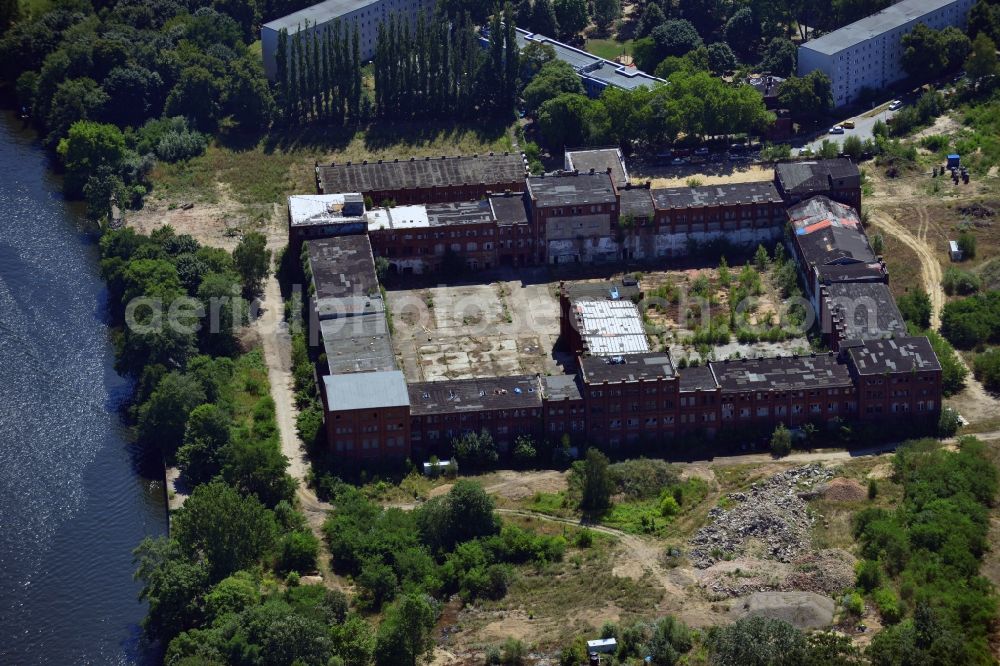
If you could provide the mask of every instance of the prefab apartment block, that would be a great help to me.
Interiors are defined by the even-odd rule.
[[[976,0],[903,0],[879,12],[801,45],[798,50],[798,76],[804,76],[815,70],[823,71],[830,78],[835,106],[839,107],[856,101],[862,89],[880,90],[906,77],[902,64],[903,47],[901,39],[919,24],[938,30],[950,26],[963,27],[966,23],[967,15]]]
[[[276,57],[278,34],[283,28],[292,37],[300,33],[303,38],[307,37],[306,25],[309,33],[323,35],[327,29],[332,29],[337,26],[350,32],[356,24],[359,32],[360,57],[364,61],[371,60],[374,56],[379,26],[393,14],[407,21],[411,30],[415,27],[417,18],[421,12],[429,16],[435,10],[435,0],[327,0],[262,25],[261,34],[263,62],[266,76],[273,81],[277,76]]]

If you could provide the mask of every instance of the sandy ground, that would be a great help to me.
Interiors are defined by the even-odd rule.
[[[750,165],[725,172],[713,172],[710,165],[694,165],[696,166],[651,168],[647,171],[641,167],[637,169],[630,169],[630,174],[638,182],[649,180],[654,188],[679,187],[687,186],[690,179],[697,179],[701,185],[710,185],[762,181],[771,181],[775,178],[773,168],[760,165]]]

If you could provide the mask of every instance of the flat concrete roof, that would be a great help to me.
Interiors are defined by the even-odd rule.
[[[626,166],[620,150],[616,148],[600,148],[594,149],[582,148],[580,149],[570,149],[565,152],[565,165],[568,170],[577,170],[581,172],[588,172],[592,169],[596,172],[606,172],[610,167],[612,179],[619,188],[629,184],[629,178]]]
[[[631,187],[619,189],[620,203],[620,214],[623,216],[630,215],[636,218],[641,218],[652,219],[655,213],[654,205],[650,189],[647,187]]]
[[[308,245],[309,262],[318,299],[373,295],[378,292],[378,285],[371,245],[366,234],[353,235],[309,240]]]
[[[710,366],[723,391],[736,391],[801,390],[852,386],[852,382],[846,365],[840,362],[832,352],[812,355],[717,361],[710,362]]]
[[[327,411],[330,412],[401,407],[409,406],[409,395],[403,373],[397,370],[380,372],[361,372],[348,374],[328,375],[323,377],[327,402]]]
[[[896,336],[905,336],[907,331],[906,325],[888,286],[881,282],[839,282],[824,286],[828,297],[824,302],[831,310],[842,314],[845,327],[845,340],[862,339],[885,338]]]
[[[541,378],[544,397],[548,400],[582,400],[582,394],[580,386],[580,380],[577,374],[570,375],[558,375],[544,376]]]
[[[527,177],[527,185],[529,196],[541,207],[553,207],[616,203],[616,198],[612,177],[605,172],[593,173],[565,173]]]
[[[293,195],[288,198],[290,220],[292,227],[341,223],[346,224],[358,223],[364,221],[360,215],[351,215],[345,214],[345,204],[349,205],[349,210],[364,213],[363,197],[358,193],[336,193],[320,195]]]
[[[958,0],[902,0],[876,13],[813,40],[808,41],[800,47],[828,55],[833,55],[845,49],[883,34],[932,12],[952,4],[957,4]]]
[[[408,385],[411,414],[418,415],[490,410],[537,408],[541,407],[541,389],[538,378],[532,375],[511,376],[456,380],[422,382],[412,383]]]
[[[506,193],[489,196],[489,201],[494,217],[499,225],[527,224],[529,220],[526,201],[524,193]]]
[[[655,189],[650,190],[656,209],[685,209],[697,207],[759,203],[784,203],[772,181],[755,182],[689,187]]]
[[[775,165],[775,176],[783,191],[790,194],[804,194],[827,191],[837,182],[860,186],[860,172],[857,166],[847,158],[804,161],[780,162]]]
[[[681,392],[698,391],[711,391],[718,388],[718,384],[714,375],[710,367],[707,365],[691,366],[677,369],[677,374],[679,379]]]
[[[325,320],[320,323],[320,329],[329,372],[333,374],[397,370],[387,323],[384,312],[375,312],[342,319]]]
[[[629,382],[670,378],[675,377],[675,371],[668,352],[648,352],[638,354],[604,357],[587,356],[580,359],[581,372],[584,382],[589,385],[604,383]]]

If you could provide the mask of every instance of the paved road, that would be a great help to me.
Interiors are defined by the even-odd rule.
[[[888,110],[888,102],[879,107],[877,113],[870,111],[851,118],[843,118],[837,123],[841,125],[844,120],[855,120],[855,129],[845,129],[845,134],[824,134],[820,135],[810,142],[806,143],[803,147],[818,151],[824,139],[828,139],[836,143],[842,143],[847,136],[857,136],[863,141],[873,138],[872,129],[878,120],[885,122],[896,113]]]

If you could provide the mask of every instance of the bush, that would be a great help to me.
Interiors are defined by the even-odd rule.
[[[976,255],[976,238],[970,231],[962,231],[959,235],[957,242],[959,248],[962,253],[964,259],[974,258]]]
[[[941,437],[951,437],[955,435],[961,425],[959,414],[953,409],[949,407],[944,407],[941,412],[939,419],[937,430],[937,434]]]
[[[870,479],[868,486],[868,499],[872,500],[876,499],[878,492],[878,485],[876,479]]]
[[[979,291],[981,284],[980,280],[975,274],[952,267],[946,269],[942,278],[942,286],[948,295],[968,295],[973,294]]]
[[[874,592],[873,597],[873,601],[878,609],[883,621],[887,624],[893,624],[897,623],[902,619],[903,613],[902,605],[896,593],[890,589],[882,587]]]
[[[878,561],[865,559],[858,561],[856,568],[856,579],[858,587],[866,592],[870,592],[879,587],[882,579],[882,573]]]
[[[1000,392],[1000,348],[993,348],[985,352],[976,356],[973,362],[973,368],[976,379],[983,383],[984,387],[991,392]]]
[[[772,434],[770,445],[771,453],[776,457],[783,457],[790,454],[792,446],[792,441],[791,434],[783,424],[779,424]]]
[[[680,512],[681,508],[676,499],[671,495],[664,493],[664,496],[661,498],[659,506],[660,514],[664,517],[670,518],[676,515]]]
[[[316,569],[317,558],[319,550],[319,541],[311,531],[305,530],[298,530],[285,535],[282,540],[281,549],[278,565],[278,569],[282,571],[310,572]]]
[[[575,545],[580,548],[588,548],[592,546],[594,538],[594,535],[592,530],[585,528],[577,532],[575,539]]]
[[[846,595],[843,600],[844,609],[849,614],[856,617],[862,616],[864,612],[864,601],[861,595],[855,591]]]

